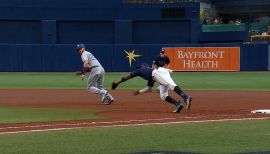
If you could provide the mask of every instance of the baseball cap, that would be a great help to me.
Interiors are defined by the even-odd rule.
[[[165,52],[164,48],[162,48],[160,52],[160,53],[164,54]]]
[[[76,50],[78,50],[82,48],[85,48],[84,44],[80,44],[82,43],[76,45]]]

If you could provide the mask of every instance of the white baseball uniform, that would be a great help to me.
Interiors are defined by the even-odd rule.
[[[168,90],[171,89],[169,90],[174,90],[174,89],[176,85],[172,78],[171,78],[169,70],[163,67],[158,67],[158,68],[153,70],[152,75],[155,81],[160,84],[160,96],[162,100],[165,100],[168,95]]]

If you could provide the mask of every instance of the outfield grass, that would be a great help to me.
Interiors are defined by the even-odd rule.
[[[96,113],[99,111],[94,111],[90,109],[65,109],[41,108],[2,108],[4,107],[0,108],[0,125],[3,124],[18,123],[37,122],[41,122],[62,121],[77,120],[81,120],[90,119],[88,120],[95,119],[102,119],[106,117],[97,116]]]
[[[103,128],[90,128],[70,130],[61,131],[39,132],[32,133],[12,134],[0,135],[0,149],[1,153],[18,153],[22,154],[41,153],[79,153],[96,154],[100,153],[104,154],[111,153],[109,154],[130,153],[148,151],[173,151],[211,153],[215,154],[220,153],[233,153],[270,151],[270,120],[252,120],[250,121],[213,122],[201,123],[177,124],[153,126],[133,126],[125,127]]]
[[[270,91],[270,72],[176,72],[172,74],[172,76],[176,83],[186,90],[245,90],[266,91]],[[86,81],[81,81],[80,76],[77,76],[73,73],[0,73],[0,88],[19,88],[23,89],[27,88],[46,89],[84,89],[86,86]],[[138,89],[143,87],[146,85],[146,81],[138,77],[130,80],[120,85],[119,89]],[[125,73],[106,73],[105,82],[105,87],[110,88],[112,82],[120,79]]]

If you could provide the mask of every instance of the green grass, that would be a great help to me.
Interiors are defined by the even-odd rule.
[[[39,108],[2,108],[4,107],[0,108],[0,125],[3,124],[17,123],[38,122],[61,121],[75,120],[96,119],[100,119],[105,117],[103,117],[98,116],[95,114],[99,111],[95,111],[88,109],[65,109]]]
[[[75,76],[75,73],[12,73],[6,72],[8,73],[0,73],[0,88],[18,88],[25,89],[29,88],[34,89],[58,89],[56,88],[67,89],[82,88],[86,87],[86,83],[81,81],[80,80],[80,76]]]
[[[270,151],[270,120],[252,120],[250,121],[213,122],[203,123],[178,124],[153,126],[139,126],[125,127],[103,128],[90,128],[70,130],[30,133],[12,134],[0,135],[0,149],[1,153],[18,153],[22,154],[41,153],[86,153],[96,154],[99,153],[108,153],[112,154],[127,153],[149,151],[173,151],[211,153],[215,154],[220,153],[226,153],[255,152]]]
[[[172,77],[177,84],[181,87],[186,90],[245,90],[266,91],[270,91],[270,72],[176,72],[172,74]],[[0,73],[0,88],[19,88],[23,89],[27,88],[46,89],[84,89],[86,86],[86,81],[81,81],[80,76],[77,76],[72,73]],[[143,87],[146,85],[146,81],[138,77],[126,82],[120,85],[119,89],[138,89]],[[112,82],[120,79],[120,78],[127,73],[106,73],[105,82],[105,87],[110,88]]]
[[[194,90],[242,90],[269,91],[270,89],[270,72],[186,72],[184,73],[179,73],[173,74],[173,78],[175,79],[176,83],[178,83],[187,89]]]
[[[92,128],[58,131],[28,133],[12,134],[5,134],[0,135],[0,149],[1,153],[18,153],[22,154],[41,153],[83,153],[87,154],[108,153],[116,154],[121,153],[127,153],[147,151],[182,151],[186,152],[217,153],[224,153],[259,152],[270,151],[270,119],[266,120],[237,121],[225,122],[217,122],[181,124],[150,126],[117,127],[111,128]],[[180,72],[172,74],[173,80],[185,90],[241,90],[270,91],[270,72]],[[86,85],[86,81],[81,81],[80,76],[75,76],[74,73],[0,73],[0,89],[10,88],[31,89],[85,89]],[[96,116],[96,111],[84,109],[57,109],[35,108],[0,108],[0,124],[23,122],[38,122],[55,121],[76,120],[105,118]],[[120,85],[119,89],[138,89],[146,86],[146,81],[140,78],[135,78]],[[119,80],[124,73],[107,73],[105,80],[105,87],[109,88],[112,81]]]

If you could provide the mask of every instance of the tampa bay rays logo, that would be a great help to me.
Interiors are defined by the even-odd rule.
[[[126,58],[130,59],[129,60],[129,64],[131,68],[132,62],[132,61],[136,61],[135,57],[136,58],[141,56],[142,55],[135,54],[135,50],[130,51],[128,50],[129,51],[123,50],[125,51],[127,55]]]

